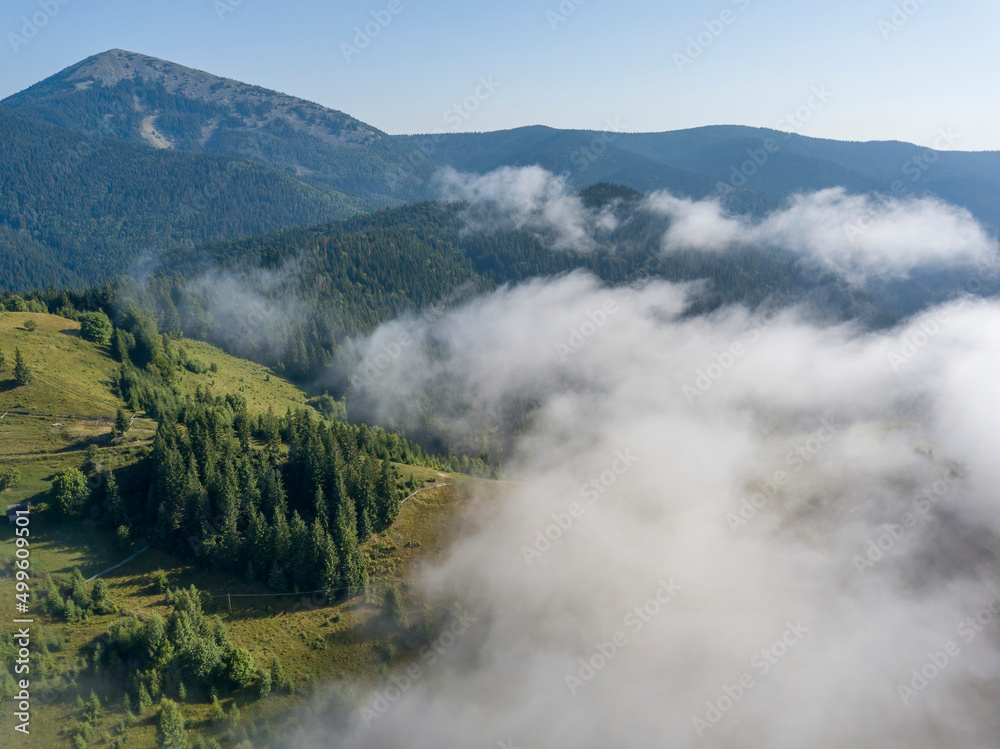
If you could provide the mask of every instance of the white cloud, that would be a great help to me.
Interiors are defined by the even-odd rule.
[[[651,211],[670,217],[672,223],[663,240],[666,252],[688,249],[721,252],[737,245],[760,244],[781,247],[838,272],[854,282],[860,282],[871,276],[904,276],[915,268],[937,264],[956,265],[995,262],[997,244],[966,210],[931,198],[891,198],[866,195],[850,195],[842,188],[831,188],[814,193],[794,196],[786,208],[774,212],[759,221],[727,214],[718,201],[689,201],[662,192],[650,196],[646,204]]]
[[[471,404],[482,411],[515,393],[535,400],[540,407],[517,452],[504,461],[511,481],[473,507],[479,521],[418,584],[431,600],[460,600],[479,622],[368,727],[356,713],[338,747],[493,746],[510,738],[519,747],[616,746],[831,748],[844,746],[975,747],[993,745],[1000,684],[996,618],[968,642],[956,627],[988,605],[997,577],[1000,401],[989,396],[1000,362],[1000,303],[960,301],[892,330],[875,333],[806,321],[793,309],[765,319],[733,306],[708,317],[683,317],[685,289],[658,281],[623,295],[580,275],[499,291],[433,321],[396,321],[379,335],[406,331],[414,340],[371,386],[400,421],[413,417],[404,407],[435,388],[452,396],[442,406],[461,428]],[[898,688],[951,640],[960,651],[904,706]],[[626,637],[593,677],[571,690],[566,674],[582,679],[580,659],[590,660],[620,633]],[[654,613],[634,614],[657,594],[664,579],[681,589]],[[312,722],[295,739],[302,746],[329,746],[330,733]],[[727,706],[700,738],[692,718],[712,717],[706,702]],[[857,563],[888,532],[888,548],[866,567]],[[583,342],[564,357],[556,349],[577,333]],[[916,498],[926,489],[935,500],[925,513]],[[547,532],[550,549],[526,553]],[[735,687],[745,673],[752,680],[737,701]],[[919,521],[896,537],[909,512]],[[583,510],[561,532],[574,503]],[[809,631],[785,637],[790,623]],[[594,311],[615,307],[603,320]]]
[[[581,199],[571,191],[563,177],[557,176],[538,166],[524,167],[504,167],[484,175],[464,174],[450,168],[440,169],[435,178],[436,186],[443,199],[469,201],[470,207],[463,216],[471,229],[512,228],[552,233],[554,248],[587,251],[596,247],[595,234],[615,229],[617,223],[610,211],[596,212],[585,207]]]

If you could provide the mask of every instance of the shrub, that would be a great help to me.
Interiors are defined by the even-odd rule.
[[[258,697],[263,698],[267,697],[270,693],[272,688],[272,678],[270,672],[267,670],[260,669],[257,673],[257,677],[256,686]]]
[[[386,592],[383,604],[383,612],[398,626],[403,627],[407,627],[407,614],[404,601],[398,587],[394,585],[390,585]]]
[[[80,336],[84,339],[101,345],[105,345],[110,342],[113,332],[113,327],[107,315],[102,311],[83,314],[80,318],[81,330]]]
[[[252,656],[245,648],[233,648],[230,652],[226,660],[227,670],[227,674],[230,680],[237,688],[241,688],[249,686],[254,682],[256,670],[255,664]]]
[[[166,593],[169,589],[169,580],[167,575],[164,570],[160,569],[154,572],[154,586],[157,592],[162,593]]]
[[[22,312],[28,310],[24,299],[17,295],[12,295],[5,299],[2,307],[7,311]]]
[[[129,527],[121,524],[115,531],[116,542],[121,550],[126,550],[130,549],[132,544],[131,537],[131,531]]]
[[[86,476],[78,469],[70,468],[57,475],[53,481],[50,493],[52,504],[63,517],[73,517],[79,515],[88,501],[90,494]]]
[[[161,702],[160,716],[158,725],[160,744],[164,749],[187,749],[188,745],[185,727],[186,721],[180,708],[176,702],[164,698]]]
[[[0,470],[0,491],[14,486],[20,481],[20,475],[16,468],[8,467],[2,467]]]
[[[212,706],[209,712],[208,719],[212,724],[220,724],[225,718],[225,712],[217,696],[213,695],[212,700]]]
[[[141,684],[139,688],[138,699],[138,709],[139,715],[144,714],[152,705],[152,699],[145,684]]]

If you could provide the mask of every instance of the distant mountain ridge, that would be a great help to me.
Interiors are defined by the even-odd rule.
[[[538,125],[493,132],[395,136],[399,141],[436,162],[463,171],[485,173],[503,166],[539,165],[565,177],[576,190],[608,180],[646,192],[662,188],[687,197],[702,198],[718,193],[720,185],[751,191],[769,198],[759,204],[766,208],[796,193],[841,186],[852,192],[876,192],[899,197],[930,195],[965,207],[995,231],[1000,229],[1000,152],[970,152],[930,149],[899,141],[847,142],[808,137],[765,128],[725,125],[655,133],[630,133],[588,130],[561,130]],[[960,135],[942,131],[936,140],[941,149],[962,144]]]

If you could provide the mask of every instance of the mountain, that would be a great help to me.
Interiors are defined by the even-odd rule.
[[[66,129],[148,145],[156,150],[216,154],[250,159],[301,178],[315,185],[359,197],[371,208],[426,197],[424,183],[433,170],[432,165],[411,166],[408,149],[377,129],[343,113],[304,100],[137,53],[114,49],[88,58],[0,102],[2,106]]]
[[[1000,152],[964,152],[929,149],[902,142],[847,142],[807,137],[770,129],[739,126],[713,126],[658,133],[622,133],[587,130],[564,130],[534,126],[496,132],[396,136],[398,140],[431,160],[464,171],[483,173],[505,166],[536,164],[564,176],[577,190],[602,181],[617,182],[645,192],[663,189],[691,197],[706,197],[718,188],[719,182],[765,197],[757,202],[758,209],[766,209],[798,192],[841,186],[852,192],[877,192],[900,197],[930,195],[964,207],[995,230],[1000,229]],[[958,135],[941,132],[936,143],[942,147],[962,144]]]
[[[497,132],[392,137],[343,113],[282,94],[132,52],[113,50],[89,58],[1,102],[0,116],[0,285],[9,288],[89,284],[121,275],[144,275],[162,251],[260,235],[264,243],[287,240],[271,233],[320,224],[433,196],[431,176],[443,165],[481,174],[500,167],[538,164],[564,177],[577,190],[611,182],[646,193],[663,189],[694,199],[721,197],[730,211],[759,215],[774,209],[796,192],[842,186],[853,192],[935,196],[965,207],[995,230],[1000,226],[1000,154],[926,150],[906,143],[851,143],[810,138],[759,128],[721,126],[660,133],[622,133],[529,127]],[[627,280],[620,258],[598,254],[587,260],[543,253],[521,233],[509,232],[466,239],[451,229],[413,251],[426,265],[445,246],[462,246],[460,263],[493,262],[490,284],[522,279],[532,272],[555,273],[587,266],[612,283]],[[382,215],[357,236],[368,253],[355,261],[388,253],[395,270],[400,249],[426,228],[419,224],[388,230]],[[388,296],[384,310],[433,301],[437,283],[411,270],[390,281],[390,288],[420,287],[420,294]],[[732,286],[718,288],[723,299],[746,286],[744,277],[686,258],[684,272],[663,271],[667,277],[690,279],[695,269]],[[636,248],[650,228],[633,220],[614,238]],[[645,267],[655,263],[648,246],[627,261]],[[954,145],[954,138],[942,136],[942,145]]]
[[[282,228],[327,221],[356,213],[367,206],[357,198],[319,187],[265,165],[221,155],[154,150],[145,145],[92,136],[45,123],[0,107],[0,287],[19,289],[48,285],[74,285],[98,282],[122,273],[137,272],[139,260],[166,248],[274,231]]]
[[[721,184],[717,177],[662,162],[622,147],[620,133],[590,131],[556,130],[542,125],[495,132],[396,136],[399,141],[427,160],[465,172],[482,174],[505,166],[516,167],[539,165],[554,173],[564,175],[572,188],[580,189],[601,183],[616,183],[647,193],[659,190],[668,190],[676,195],[697,199],[719,196]],[[738,186],[728,191],[727,202],[734,211],[754,213],[776,207],[775,201],[752,190]]]

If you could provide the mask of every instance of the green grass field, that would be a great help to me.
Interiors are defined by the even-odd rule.
[[[140,415],[136,418],[124,444],[110,445],[111,423],[121,402],[111,390],[119,365],[109,355],[107,348],[81,339],[77,322],[49,314],[4,312],[0,314],[0,348],[7,362],[0,372],[0,465],[11,465],[21,473],[20,483],[2,494],[6,505],[28,499],[39,501],[57,472],[82,464],[84,451],[90,443],[97,446],[106,465],[112,468],[129,462],[135,450],[152,439],[157,423]],[[246,399],[252,415],[273,408],[276,413],[305,406],[306,395],[291,383],[257,364],[233,357],[206,343],[183,339],[173,344],[187,350],[189,357],[206,365],[215,364],[218,371],[199,374],[180,369],[176,381],[183,394],[193,394],[198,387],[210,387],[218,393],[241,393]],[[18,387],[13,378],[14,351],[19,347],[34,375],[29,385]],[[23,326],[30,319],[37,326],[31,332]]]
[[[389,583],[406,585],[417,566],[435,558],[448,546],[456,516],[470,496],[466,486],[451,485],[427,490],[406,502],[394,527],[364,545],[373,571],[370,601],[361,596],[332,605],[311,596],[277,595],[259,584],[248,584],[228,574],[207,572],[151,549],[103,577],[111,588],[111,600],[122,611],[145,615],[169,612],[163,595],[153,589],[154,571],[165,570],[173,587],[195,585],[213,596],[207,610],[224,618],[235,644],[250,649],[258,665],[267,667],[275,654],[297,686],[297,695],[273,695],[260,703],[251,695],[237,694],[221,701],[227,709],[234,699],[240,706],[245,724],[268,725],[276,731],[291,709],[305,699],[310,675],[321,682],[335,680],[358,689],[375,684],[388,669],[405,663],[410,656],[397,633],[381,619],[380,591]],[[77,566],[87,577],[119,562],[125,555],[115,550],[108,533],[96,527],[47,521],[43,512],[32,519],[31,567],[36,589],[43,574],[66,577]],[[87,700],[92,689],[107,707],[96,733],[114,738],[124,715],[121,686],[84,675],[63,690],[53,703],[35,708],[32,736],[17,745],[36,747],[73,746],[72,735],[83,713],[77,705],[77,697]],[[50,622],[36,614],[35,648],[44,640],[60,644],[53,654],[54,672],[67,673],[87,656],[88,646],[119,614],[93,616],[85,623]],[[226,746],[229,729],[207,723],[210,703],[192,701],[183,705],[190,724],[203,738],[216,737]],[[155,747],[155,706],[129,733],[128,746]],[[0,613],[7,622],[15,617],[13,580],[0,578]],[[0,558],[11,558],[13,551],[13,529],[6,525],[0,532]],[[2,735],[12,735],[12,718],[8,711],[0,716]],[[412,617],[420,613],[415,601],[408,595]],[[100,740],[89,742],[89,746],[108,745]]]
[[[414,657],[411,642],[382,615],[381,594],[388,584],[400,586],[414,618],[422,611],[409,585],[423,564],[441,554],[461,526],[455,521],[477,486],[490,483],[430,469],[396,464],[405,478],[414,477],[425,490],[405,501],[396,524],[364,544],[371,578],[369,594],[333,604],[304,595],[278,595],[260,584],[249,584],[233,575],[207,571],[152,549],[104,575],[117,613],[89,617],[83,624],[47,620],[34,604],[33,649],[49,653],[33,666],[32,682],[39,695],[45,685],[56,685],[53,699],[34,703],[31,737],[15,735],[10,710],[0,712],[0,736],[18,736],[16,745],[30,747],[79,747],[84,710],[79,702],[94,692],[106,706],[84,742],[89,747],[113,746],[125,715],[122,686],[84,669],[95,639],[118,617],[132,612],[142,616],[169,611],[165,597],[152,586],[154,572],[163,569],[174,587],[195,585],[212,597],[206,608],[224,618],[235,644],[250,649],[258,666],[267,667],[277,654],[296,687],[295,695],[273,693],[264,700],[239,692],[222,700],[227,709],[236,700],[243,715],[236,727],[209,723],[210,703],[193,697],[182,706],[190,729],[203,740],[213,739],[232,747],[265,726],[277,737],[296,707],[302,705],[313,679],[360,689],[377,683],[388,671]],[[118,366],[104,348],[81,339],[76,322],[49,315],[26,313],[0,314],[0,348],[8,360],[0,375],[0,435],[0,465],[14,466],[20,473],[20,482],[3,493],[7,503],[32,499],[30,562],[33,591],[38,591],[45,575],[66,581],[75,567],[87,578],[117,564],[129,554],[118,549],[107,530],[95,525],[54,520],[44,501],[54,474],[82,464],[87,445],[95,444],[106,469],[133,463],[149,444],[157,423],[140,415],[123,444],[109,444],[110,421],[120,404],[110,387]],[[302,407],[307,397],[292,384],[256,364],[233,358],[203,342],[179,341],[191,358],[217,369],[200,375],[183,370],[177,377],[182,393],[209,386],[217,393],[243,393],[252,412]],[[16,615],[11,566],[15,549],[13,527],[3,523],[0,529],[0,615],[9,623]],[[126,747],[156,747],[156,705],[128,729]],[[19,346],[34,374],[32,384],[16,388],[12,375],[14,348]],[[35,320],[35,330],[24,329],[24,320]],[[266,730],[256,741],[268,742]]]

